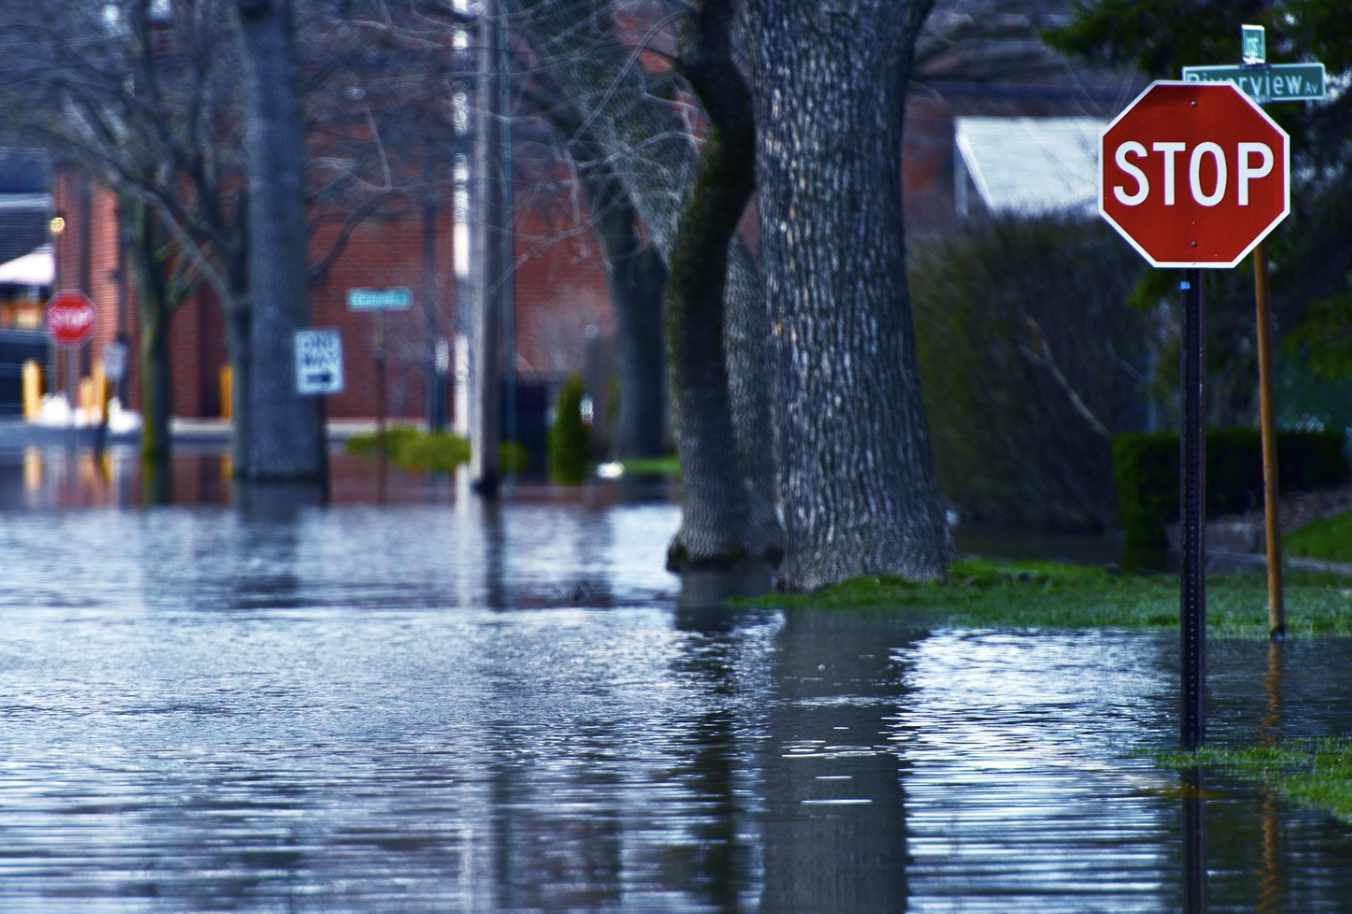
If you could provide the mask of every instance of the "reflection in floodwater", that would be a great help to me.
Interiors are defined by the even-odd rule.
[[[1183,882],[1184,914],[1208,914],[1208,898],[1206,810],[1206,785],[1204,773],[1199,769],[1188,769],[1181,773],[1183,833],[1182,840]]]
[[[662,569],[678,508],[647,496],[630,503],[611,491],[526,490],[496,506],[461,497],[451,481],[390,474],[389,507],[374,506],[375,480],[337,471],[333,504],[262,504],[233,492],[208,459],[176,463],[174,497],[197,503],[142,509],[136,473],[84,476],[78,458],[17,452],[0,466],[0,832],[0,910],[33,912],[308,911],[1016,912],[1352,911],[1352,841],[1338,825],[1215,772],[1189,787],[1131,749],[1174,741],[1178,656],[1173,635],[918,630],[887,616],[720,607],[722,594],[762,589],[766,578],[676,578]],[[1290,640],[1274,655],[1264,643],[1217,641],[1210,652],[1212,741],[1254,741],[1348,731],[1352,696],[1336,684],[1352,659],[1348,642]]]

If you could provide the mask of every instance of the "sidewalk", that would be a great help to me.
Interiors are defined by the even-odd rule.
[[[230,420],[173,417],[171,421],[171,435],[174,443],[213,443],[218,442],[224,446],[230,440],[231,424]],[[327,428],[330,443],[343,443],[357,434],[374,434],[376,427],[375,419],[343,419],[328,421]],[[387,421],[387,427],[395,423]]]
[[[32,424],[18,417],[0,417],[0,448],[19,448],[31,445],[62,445],[74,438],[79,447],[88,447],[93,445],[97,431],[96,427],[79,427],[75,428]],[[188,419],[175,417],[171,421],[171,436],[174,444],[190,447],[227,447],[230,440],[231,424],[228,420],[210,419]],[[357,434],[374,433],[376,426],[375,419],[331,420],[327,425],[330,444],[341,444]],[[138,443],[140,432],[108,435],[108,444],[131,445]]]

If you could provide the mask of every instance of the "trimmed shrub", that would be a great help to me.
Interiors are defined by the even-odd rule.
[[[953,232],[915,239],[909,263],[918,363],[939,484],[950,504],[972,519],[1044,529],[1099,530],[1117,525],[1110,453],[1111,433],[1144,427],[1146,420],[1146,377],[1149,371],[1150,320],[1124,303],[1144,270],[1140,257],[1100,220],[1065,217],[998,217]]]
[[[584,393],[583,381],[579,373],[573,373],[568,378],[560,392],[555,411],[555,417],[548,436],[549,472],[555,482],[565,485],[581,485],[590,449],[588,431],[582,421],[581,404]]]
[[[1151,434],[1130,433],[1117,436],[1112,446],[1113,472],[1127,547],[1152,549],[1163,547],[1165,526],[1179,519],[1179,435],[1171,431]],[[1263,504],[1261,436],[1258,429],[1234,428],[1208,431],[1206,446],[1207,517],[1251,511]],[[1279,491],[1284,492],[1308,491],[1344,485],[1351,475],[1342,433],[1285,431],[1278,433]]]
[[[444,471],[449,472],[470,459],[470,446],[461,436],[442,430],[427,435],[413,426],[397,425],[388,427],[385,432],[385,450],[388,461],[405,468]],[[349,453],[375,459],[379,437],[373,433],[354,436],[347,441],[345,448]]]

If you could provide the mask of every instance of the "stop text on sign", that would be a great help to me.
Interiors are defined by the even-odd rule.
[[[75,337],[81,336],[93,325],[95,318],[93,310],[80,310],[69,308],[52,310],[46,317],[46,322],[49,328],[54,334]]]
[[[1153,142],[1149,152],[1141,142],[1129,141],[1117,147],[1116,162],[1119,168],[1136,183],[1130,193],[1124,185],[1115,186],[1112,193],[1124,206],[1142,205],[1150,197],[1151,185],[1146,173],[1135,163],[1153,153],[1162,156],[1162,203],[1166,206],[1176,206],[1180,155],[1187,160],[1187,185],[1193,200],[1201,206],[1214,207],[1223,201],[1230,186],[1229,176],[1233,167],[1236,202],[1238,206],[1249,206],[1251,182],[1271,175],[1276,158],[1271,147],[1263,142],[1238,142],[1231,156],[1216,142],[1202,142],[1189,150],[1186,142]]]

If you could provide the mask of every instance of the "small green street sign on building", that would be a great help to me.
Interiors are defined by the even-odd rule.
[[[407,310],[411,304],[411,293],[409,287],[392,287],[390,288],[361,288],[349,289],[347,293],[347,306],[350,311],[368,311]]]
[[[1242,92],[1260,102],[1317,100],[1325,97],[1325,66],[1321,63],[1277,64],[1255,66],[1191,66],[1182,68],[1182,79],[1187,82],[1230,82],[1235,84]]]

